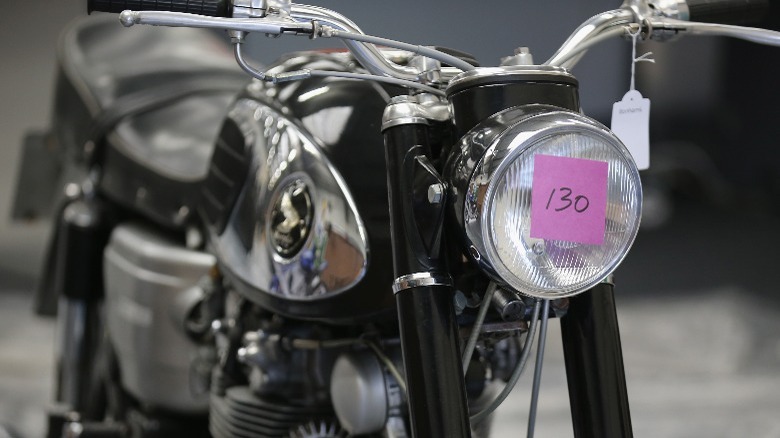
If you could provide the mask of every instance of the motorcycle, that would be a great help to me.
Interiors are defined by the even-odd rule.
[[[153,25],[115,33],[115,17],[78,22],[62,37],[52,130],[63,159],[63,195],[40,291],[41,303],[57,300],[59,328],[56,409],[50,414],[49,437],[208,436],[220,437],[460,437],[489,435],[491,415],[517,383],[537,342],[528,434],[533,435],[548,318],[560,318],[575,436],[630,437],[632,433],[611,276],[632,245],[640,224],[643,191],[635,158],[612,130],[581,113],[577,79],[569,72],[590,47],[610,38],[668,40],[683,34],[725,35],[780,46],[780,34],[768,30],[697,22],[751,19],[767,5],[763,1],[628,0],[618,9],[596,15],[579,27],[547,62],[535,65],[529,51],[520,50],[496,67],[479,67],[471,55],[450,49],[425,47],[368,35],[345,16],[328,9],[276,0],[193,0],[164,2],[89,0],[90,11],[117,12],[124,26]],[[243,47],[249,33],[340,39],[349,50],[316,50],[290,54],[262,71],[246,59]],[[213,34],[196,28],[227,30],[230,47]],[[625,111],[642,112],[638,103]]]

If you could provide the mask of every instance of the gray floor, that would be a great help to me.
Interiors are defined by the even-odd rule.
[[[660,300],[651,297],[635,298],[619,303],[619,315],[635,436],[681,438],[708,437],[742,437],[767,438],[780,436],[780,372],[780,322],[778,310],[766,307],[741,290],[725,288],[693,294],[689,291],[675,298]],[[537,428],[538,436],[564,437],[572,436],[558,324],[552,324],[549,336]],[[525,376],[524,386],[517,388],[498,418],[498,437],[523,436],[526,422],[525,409],[528,403],[529,376]]]
[[[9,425],[25,437],[41,437],[44,433],[44,409],[50,398],[54,350],[54,321],[33,316],[31,296],[28,291],[16,290],[0,291],[0,423]],[[4,438],[1,429],[0,438]]]

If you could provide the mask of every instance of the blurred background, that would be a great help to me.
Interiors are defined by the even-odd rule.
[[[651,168],[642,175],[645,192],[643,226],[634,248],[617,273],[618,304],[635,435],[647,437],[780,437],[780,298],[775,281],[780,243],[780,92],[780,50],[715,38],[692,37],[668,44],[639,44],[638,53],[653,51],[656,64],[640,63],[636,87],[651,100]],[[56,59],[56,43],[59,32],[71,20],[87,13],[84,0],[9,0],[0,19],[0,260],[0,422],[24,436],[43,436],[44,409],[50,398],[55,322],[33,315],[32,296],[50,224],[45,220],[10,220],[25,132],[47,128]],[[546,60],[578,24],[595,13],[620,6],[616,1],[519,1],[497,0],[487,3],[342,0],[337,2],[315,2],[343,12],[369,33],[415,43],[456,48],[474,54],[483,65],[494,65],[518,46],[529,46],[537,62]],[[580,81],[584,112],[608,125],[612,105],[629,89],[630,43],[613,40],[592,50],[574,71]],[[571,436],[565,378],[557,324],[552,324],[537,429],[540,436]],[[498,437],[524,431],[529,386],[518,388],[499,414]],[[270,40],[256,35],[251,41],[251,53],[258,62],[266,63],[283,53],[312,47],[307,40],[293,38]]]

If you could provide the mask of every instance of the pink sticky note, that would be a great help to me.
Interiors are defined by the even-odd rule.
[[[574,242],[586,244],[603,244],[605,234],[607,194],[608,162],[537,154],[534,158],[534,167],[531,200],[531,221],[530,236],[536,238]]]

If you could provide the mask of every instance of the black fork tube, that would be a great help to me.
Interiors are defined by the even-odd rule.
[[[438,437],[458,438],[471,436],[459,346],[459,336],[453,308],[453,287],[446,281],[436,281],[431,278],[449,278],[440,256],[441,244],[441,210],[421,200],[419,194],[437,174],[421,171],[420,160],[429,154],[426,124],[403,124],[384,131],[387,166],[391,228],[395,277],[399,279],[414,273],[427,280],[404,282],[395,281],[394,288],[396,297],[410,412],[412,436],[419,438]],[[425,219],[439,217],[430,222]]]
[[[613,290],[613,284],[602,283],[590,290],[570,299],[568,313],[561,320],[563,344],[574,432],[576,438],[624,437],[633,437],[628,398]]]
[[[90,403],[93,390],[90,385],[94,357],[100,342],[101,330],[100,304],[103,296],[102,257],[110,230],[106,210],[101,202],[93,197],[82,197],[69,202],[60,215],[56,252],[54,262],[55,267],[53,284],[59,296],[58,329],[60,338],[56,357],[57,361],[56,400],[69,405],[70,409],[83,412]]]

